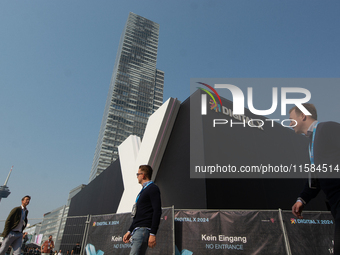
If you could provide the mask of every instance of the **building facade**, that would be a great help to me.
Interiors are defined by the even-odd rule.
[[[139,148],[138,153],[134,153],[133,145],[137,141],[130,141],[121,145],[119,158],[72,199],[69,209],[69,217],[130,212],[136,197],[141,187],[135,179],[136,170],[130,166],[131,160],[134,165],[149,164],[153,167],[152,179],[160,189],[163,208],[173,206],[177,209],[188,208],[192,209],[231,210],[237,209],[248,210],[271,210],[279,208],[283,210],[290,210],[298,195],[305,184],[307,180],[299,178],[249,178],[251,173],[245,173],[243,178],[230,178],[230,173],[224,173],[226,178],[212,178],[210,173],[203,173],[201,178],[191,178],[191,173],[195,172],[194,163],[198,166],[213,166],[217,159],[226,158],[232,166],[256,166],[261,164],[275,166],[303,165],[308,163],[309,159],[307,150],[309,141],[307,137],[297,134],[292,130],[274,122],[274,127],[261,129],[242,125],[236,125],[232,127],[225,125],[220,125],[216,128],[211,125],[213,119],[227,118],[228,122],[240,115],[228,115],[208,109],[208,115],[201,115],[201,91],[197,91],[181,104],[177,113],[172,116],[170,110],[176,108],[172,103],[167,105],[169,112],[160,107],[150,118],[141,144],[134,146]],[[305,210],[314,211],[326,211],[325,195],[321,193],[306,205]],[[252,119],[260,119],[267,123],[266,118],[252,113],[247,110],[245,115]],[[232,110],[233,103],[227,99],[221,98],[224,107]],[[121,206],[127,207],[126,211],[120,210]],[[157,121],[166,123],[157,125]],[[306,174],[302,172],[302,177],[306,178]],[[173,126],[170,119],[175,119]],[[154,159],[160,160],[158,165]],[[165,139],[168,132],[169,138]]]
[[[136,135],[142,138],[146,125],[149,116],[162,105],[163,101],[164,72],[156,69],[159,29],[159,24],[133,13],[130,13],[121,37],[111,80],[103,117],[97,143],[91,171],[89,181],[90,182],[110,165],[114,161],[118,158],[118,146],[130,135]]]
[[[85,187],[87,186],[84,184],[82,184],[78,186],[71,190],[70,189],[69,195],[66,206],[69,206],[72,198]]]
[[[69,207],[65,205],[63,206],[58,208],[50,212],[45,214],[43,219],[39,233],[40,236],[41,234],[41,239],[42,243],[47,240],[48,240],[49,235],[52,235],[54,242],[55,246],[54,250],[59,250],[59,249],[63,234],[68,213]]]

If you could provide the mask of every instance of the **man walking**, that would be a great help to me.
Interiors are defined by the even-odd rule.
[[[4,237],[3,242],[0,249],[0,255],[4,255],[6,252],[9,246],[12,246],[14,252],[13,255],[19,255],[21,252],[22,239],[23,235],[22,232],[27,224],[27,219],[28,211],[26,207],[29,203],[31,198],[30,196],[24,196],[21,201],[21,206],[13,208],[6,220],[5,225],[3,232],[1,236]]]
[[[77,242],[75,246],[73,248],[71,252],[71,255],[79,255],[81,250],[80,242]]]
[[[138,181],[143,187],[136,199],[135,205],[132,210],[133,221],[127,233],[124,235],[123,240],[126,243],[130,242],[129,241],[131,237],[132,241],[132,247],[129,255],[144,255],[146,251],[148,246],[151,248],[155,247],[156,243],[156,234],[159,226],[161,214],[161,204],[160,191],[158,187],[151,180],[153,169],[148,165],[141,165],[138,170],[137,177]]]
[[[51,251],[52,249],[53,251],[54,245],[54,241],[52,239],[52,235],[50,235],[48,240],[45,241],[41,247],[41,254],[44,255],[49,255]]]
[[[322,169],[323,178],[309,178],[309,179],[292,208],[292,212],[297,218],[302,218],[301,214],[305,205],[322,190],[325,194],[331,208],[331,212],[335,220],[334,255],[340,255],[340,179],[338,179],[340,173],[333,170],[332,176],[330,176],[330,168],[336,169],[340,169],[340,124],[335,122],[325,122],[319,123],[317,120],[317,111],[313,104],[302,104],[312,115],[305,115],[298,107],[293,107],[290,111],[290,119],[292,119],[291,125],[297,134],[304,134],[310,138],[309,150],[311,167],[314,165],[315,169]]]

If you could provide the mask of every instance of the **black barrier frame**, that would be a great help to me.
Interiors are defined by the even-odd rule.
[[[85,245],[87,238],[88,235],[89,225],[91,221],[92,215],[88,215],[87,219],[85,223],[85,228],[83,237],[81,246],[81,250],[80,255],[82,255],[86,254],[85,251]]]
[[[289,218],[297,218],[288,210],[284,210],[280,209],[272,210],[239,210],[235,209],[231,210],[205,209],[174,209],[174,206],[170,207],[166,207],[161,209],[172,209],[171,212],[173,221],[172,222],[172,236],[173,240],[172,244],[173,252],[172,254],[175,255],[176,249],[176,238],[182,238],[181,236],[177,236],[175,232],[175,216],[178,211],[183,211],[206,212],[251,212],[270,212],[278,214],[278,220],[280,224],[280,229],[283,235],[284,249],[286,255],[297,255],[290,243],[291,236],[287,230],[287,226],[290,225]],[[67,217],[72,221],[78,222],[79,221],[79,225],[73,224],[76,232],[75,234],[79,236],[78,231],[80,234],[80,229],[83,228],[83,231],[81,247],[81,251],[80,255],[86,255],[85,247],[86,243],[89,233],[89,229],[92,217],[102,216],[109,215],[116,215],[114,214],[105,214],[101,215],[96,215],[78,216]],[[319,214],[323,217],[330,219],[332,218],[331,213],[327,211],[304,211],[304,215],[312,214],[310,215],[315,215]],[[83,218],[84,220],[72,220],[76,218]],[[64,245],[70,245],[69,241],[68,243],[64,243]],[[70,236],[72,236],[72,233],[66,233]],[[334,233],[329,232],[329,235],[333,235]],[[290,216],[286,217],[291,213],[291,217]],[[285,213],[285,217],[283,216]],[[331,251],[331,245],[330,248]]]
[[[89,229],[91,221],[93,217],[97,217],[110,216],[120,214],[126,214],[124,213],[112,213],[110,214],[91,215],[87,215],[87,220],[85,221],[85,225],[83,237],[81,245],[81,250],[80,255],[86,255],[85,247],[88,239]],[[173,239],[172,246],[172,254],[175,255],[175,226],[174,215],[175,217],[174,209],[175,211],[174,206],[170,206],[172,207],[162,207],[162,211],[164,209],[171,209],[172,221],[171,232],[172,230],[172,241]],[[132,212],[128,212],[126,213],[130,213]],[[71,217],[69,218],[73,218],[75,217]],[[86,216],[81,216],[84,217]]]
[[[173,220],[172,227],[173,243],[173,255],[175,255],[175,215],[174,210],[175,212],[174,206],[175,205],[171,206],[172,210],[172,218]]]
[[[219,209],[180,209],[175,209],[175,215],[180,211],[186,212],[184,211],[197,212],[269,212],[277,214],[277,218],[280,219],[280,209],[272,210],[265,209],[263,210],[245,209],[232,209],[228,210],[224,209],[221,210]],[[281,220],[279,220],[283,238],[284,245],[285,243],[285,241],[282,227]],[[235,253],[229,253],[231,252],[230,250],[226,250],[223,254],[237,254]],[[239,254],[247,254],[249,253],[244,253],[245,251],[244,251]],[[287,250],[285,248],[287,254],[284,254],[287,255],[292,255],[288,253],[287,252]],[[264,254],[262,253],[255,253],[258,254]],[[194,254],[196,254],[195,251]],[[269,254],[272,255],[272,253]]]
[[[282,209],[279,208],[279,214],[280,222],[283,233],[287,255],[292,255],[292,254],[289,242],[287,231],[283,220],[282,213]]]
[[[287,224],[289,223],[285,221],[282,216],[282,221],[283,227],[286,232],[287,240],[286,244],[289,251],[289,253],[287,252],[288,255],[295,255],[298,253],[293,253],[290,242],[289,241],[289,235],[286,227],[286,223]],[[303,211],[302,216],[310,214],[319,214],[325,216],[327,216],[326,215],[334,221],[334,219],[330,211]],[[291,213],[293,219],[294,218],[295,218],[290,210],[283,210],[279,209],[281,210],[281,216],[282,214],[283,213]],[[327,255],[330,254],[334,254],[334,247],[332,249],[331,247],[327,253]],[[329,234],[331,235],[334,240],[334,230],[333,232]],[[312,223],[312,227],[314,224],[315,223]],[[330,225],[334,225],[335,221],[333,224]],[[334,243],[332,244],[334,245]]]
[[[62,240],[60,245],[60,249],[65,250],[71,250],[75,245],[78,241],[82,240],[82,243],[83,243],[85,233],[86,233],[87,226],[87,222],[90,216],[91,215],[86,215],[82,216],[73,216],[67,217],[64,229]],[[75,236],[81,236],[81,238],[75,238]],[[81,248],[80,255],[84,254],[83,253]],[[66,226],[73,226],[71,227],[66,228]],[[73,231],[71,231],[71,228],[72,228]],[[74,239],[71,241],[69,240]],[[82,244],[81,245],[82,248]]]
[[[273,210],[256,210],[250,209],[246,210],[242,209],[238,210],[238,209],[227,210],[211,209],[176,209],[175,216],[179,211],[204,212],[256,212],[269,212],[278,213],[278,217],[280,224],[281,229],[283,236],[283,240],[284,242],[286,255],[295,255],[298,253],[293,253],[289,240],[289,235],[286,226],[289,223],[284,221],[283,213],[289,213],[291,214],[291,218],[295,218],[295,217],[290,210],[282,210],[280,207],[279,209]],[[331,213],[328,211],[304,211],[303,214],[319,214],[324,216],[326,215],[331,216]],[[325,254],[332,254],[330,248],[329,251],[325,252]],[[328,233],[331,235],[335,234],[332,232],[333,233]]]

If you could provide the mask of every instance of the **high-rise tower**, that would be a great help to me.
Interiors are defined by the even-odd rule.
[[[158,24],[133,13],[129,13],[129,16],[123,31],[120,41],[112,76],[109,90],[96,148],[89,180],[91,181],[111,164],[118,156],[118,146],[130,135],[136,135],[142,138],[148,118],[152,113],[162,105],[163,101],[164,72],[156,69],[159,28]]]

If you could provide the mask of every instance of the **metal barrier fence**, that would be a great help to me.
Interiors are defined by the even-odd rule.
[[[164,239],[172,242],[172,247],[168,246],[159,253],[159,250],[151,251],[147,254],[189,254],[264,254],[280,254],[284,255],[307,254],[333,254],[333,246],[334,220],[329,212],[316,212],[304,211],[304,219],[294,218],[291,211],[277,210],[177,210],[172,209],[171,217],[169,213],[162,215],[163,223],[167,220],[172,223],[159,232],[156,237],[164,235]],[[63,233],[60,244],[55,250],[61,250],[63,255],[67,255],[67,251],[71,252],[78,242],[81,248],[81,255],[92,255],[85,251],[89,243],[107,254],[128,254],[130,247],[124,245],[121,238],[125,233],[130,223],[131,218],[123,214],[110,214],[108,215],[95,215],[67,217],[65,224],[60,226],[59,233]],[[35,253],[27,253],[27,255],[39,255],[39,251]],[[161,241],[158,245],[158,249],[162,249]]]
[[[85,241],[86,236],[89,223],[90,215],[86,216],[78,217],[67,217],[60,247],[60,250],[65,251],[69,250],[70,252],[77,244],[83,245]],[[83,250],[85,249],[80,249]]]
[[[333,249],[334,221],[330,212],[304,212],[304,219],[296,219],[290,211],[279,210],[175,210],[176,255],[181,254],[191,255],[192,254],[211,254],[215,255],[224,254],[236,254],[287,255],[310,254],[324,255],[333,254]]]

